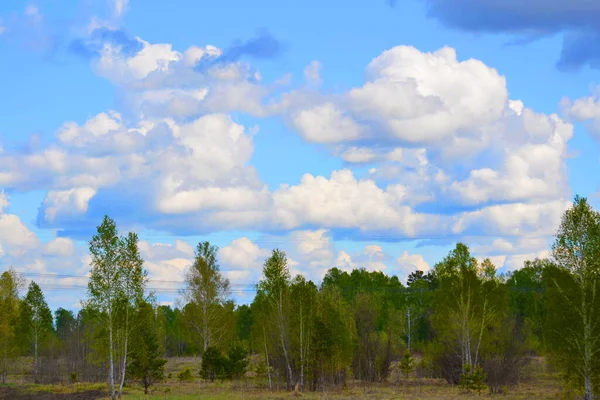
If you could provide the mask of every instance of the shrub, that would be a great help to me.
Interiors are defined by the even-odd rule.
[[[487,376],[483,370],[480,366],[476,366],[473,370],[470,365],[464,365],[464,371],[460,379],[460,386],[464,389],[470,391],[477,391],[480,396],[482,390],[486,389],[486,380]]]
[[[414,358],[411,355],[409,351],[406,351],[403,356],[399,364],[399,367],[403,374],[406,380],[409,376],[413,371],[416,365]]]
[[[216,377],[222,376],[225,368],[226,360],[217,348],[211,346],[207,348],[202,357],[200,372],[200,376],[204,379],[210,380],[212,383]]]
[[[225,376],[229,378],[238,378],[242,376],[245,372],[249,362],[247,358],[248,353],[243,346],[235,342],[229,349],[227,359],[223,363]]]
[[[183,381],[191,381],[193,380],[193,376],[191,371],[188,367],[184,370],[177,374],[177,377],[178,381],[182,382]]]

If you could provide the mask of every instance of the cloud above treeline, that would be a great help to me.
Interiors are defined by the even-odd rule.
[[[392,258],[381,243],[414,240],[449,243],[468,238],[478,256],[489,256],[506,269],[518,268],[524,259],[547,255],[548,243],[571,199],[566,163],[573,127],[568,119],[589,122],[594,128],[600,118],[596,98],[563,100],[563,116],[535,111],[508,93],[506,78],[491,66],[445,47],[429,52],[401,44],[375,55],[365,67],[365,82],[337,93],[321,89],[320,61],[314,60],[304,69],[305,83],[291,87],[283,78],[266,83],[252,60],[279,57],[286,47],[265,30],[223,49],[205,43],[179,50],[169,43],[151,43],[105,21],[94,20],[69,43],[70,50],[83,57],[94,73],[112,83],[124,100],[121,109],[105,110],[83,121],[66,121],[56,128],[50,144],[26,150],[0,151],[0,187],[14,193],[45,192],[36,220],[37,227],[56,231],[58,235],[45,243],[30,232],[15,214],[2,214],[2,221],[28,231],[16,248],[31,249],[29,259],[19,259],[7,235],[5,252],[25,269],[57,272],[66,267],[43,261],[42,254],[68,258],[71,271],[85,271],[85,251],[72,239],[88,239],[106,212],[125,226],[140,226],[178,237],[173,243],[144,241],[142,248],[151,276],[158,280],[181,275],[193,259],[193,250],[184,236],[253,230],[284,244],[293,270],[319,280],[332,265],[345,269],[360,267],[405,276],[414,269],[427,270],[430,266],[421,255],[407,252]],[[508,0],[496,20],[476,19],[499,5],[494,1],[485,4],[459,1],[430,2],[428,13],[452,28],[521,34],[543,34],[559,31],[577,34],[577,21],[594,29],[592,21],[575,6],[567,9],[548,1],[550,13],[536,22],[527,22],[536,9],[534,1],[520,11]],[[262,119],[277,119],[304,140],[343,160],[345,167],[322,174],[304,174],[270,189],[252,163]],[[255,281],[271,248],[244,236],[234,238],[219,252],[227,275],[234,281]],[[340,237],[362,242],[360,251],[337,248],[334,240]],[[258,120],[256,125],[243,125],[232,114],[246,114]],[[127,8],[127,1],[115,2],[114,15],[122,15]],[[454,15],[449,3],[464,8],[466,15]],[[558,15],[572,15],[561,25]],[[519,11],[524,18],[507,21]]]

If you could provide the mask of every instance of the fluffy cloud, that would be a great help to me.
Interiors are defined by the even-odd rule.
[[[577,122],[584,122],[588,131],[595,139],[600,140],[600,87],[597,87],[592,95],[573,100],[565,97],[561,101],[562,109],[566,116]]]
[[[552,234],[569,197],[564,159],[573,128],[558,117],[534,112],[519,101],[509,100],[504,76],[478,60],[458,60],[455,50],[445,47],[433,52],[422,52],[410,46],[397,46],[380,54],[366,68],[366,83],[340,94],[319,93],[315,88],[320,82],[320,63],[313,62],[304,70],[308,86],[282,94],[277,100],[266,101],[276,86],[263,83],[260,75],[244,58],[275,57],[281,50],[280,44],[266,33],[223,49],[208,45],[180,51],[165,43],[153,44],[99,22],[81,39],[72,43],[72,50],[88,57],[95,72],[116,84],[128,106],[127,114],[109,110],[82,122],[67,122],[57,130],[54,143],[44,148],[0,153],[0,185],[18,191],[47,190],[38,217],[39,226],[74,231],[83,226],[95,226],[109,204],[116,204],[111,212],[126,224],[136,223],[171,233],[190,234],[241,229],[279,233],[299,229],[292,240],[312,244],[297,248],[291,256],[295,266],[321,271],[335,263],[381,270],[387,265],[373,246],[355,255],[334,251],[327,232],[341,232],[365,239],[384,238],[392,240],[438,236],[458,238],[468,235],[523,235],[535,231]],[[244,127],[226,113],[239,111],[258,116],[279,115],[307,141],[324,144],[347,163],[347,167],[324,175],[304,174],[296,184],[283,184],[271,191],[251,164],[257,127]],[[232,264],[231,277],[250,277],[265,252],[247,240],[240,240],[222,249],[222,256]],[[156,274],[182,270],[190,255],[170,256],[167,270]],[[354,163],[370,166],[365,176],[353,169]],[[246,266],[235,260],[234,254],[244,254]]]
[[[242,237],[234,240],[228,245],[219,250],[220,263],[226,267],[225,274],[231,281],[240,282],[240,281],[249,282],[256,282],[260,276],[264,260],[269,257],[271,251],[263,249],[246,237]]]
[[[403,277],[407,277],[411,273],[417,270],[427,272],[430,268],[429,264],[425,261],[422,255],[418,254],[410,254],[406,251],[403,252],[396,260],[400,273]]]
[[[556,115],[536,113],[517,100],[509,100],[505,80],[495,70],[476,60],[459,61],[454,50],[446,47],[431,53],[423,53],[412,47],[398,46],[375,58],[367,67],[367,80],[365,84],[342,94],[312,98],[319,104],[310,106],[302,92],[293,93],[282,101],[291,123],[306,140],[332,145],[334,153],[350,164],[372,164],[368,177],[377,182],[387,182],[386,194],[401,193],[402,202],[395,202],[393,208],[405,223],[404,232],[409,234],[411,223],[420,227],[427,223],[437,223],[440,229],[460,234],[468,219],[470,227],[493,234],[525,228],[531,230],[537,228],[526,220],[540,221],[549,216],[548,225],[556,225],[570,192],[566,169],[567,145],[573,134],[573,126]],[[453,218],[416,213],[415,209],[444,211],[466,207],[476,209],[454,214]],[[508,217],[510,223],[498,218],[501,213]],[[403,213],[397,204],[410,206]],[[438,204],[443,201],[447,210],[441,210]],[[393,221],[390,213],[383,220]]]
[[[411,46],[398,46],[384,52],[369,64],[366,71],[367,80],[363,86],[352,89],[340,97],[325,98],[321,104],[292,111],[292,123],[307,140],[322,143],[332,143],[362,139],[376,139],[383,134],[385,138],[412,144],[435,145],[453,140],[457,134],[463,133],[468,138],[468,132],[496,121],[502,115],[508,95],[504,77],[478,60],[457,61],[455,49],[446,47],[430,53],[424,53]]]

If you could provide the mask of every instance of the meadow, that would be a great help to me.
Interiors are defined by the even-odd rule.
[[[145,395],[141,387],[134,385],[125,388],[123,399],[174,400],[184,400],[199,399],[222,400],[285,399],[293,398],[316,399],[370,399],[374,400],[393,399],[452,399],[485,398],[518,399],[576,399],[579,394],[564,385],[559,374],[550,367],[543,358],[534,358],[523,370],[522,381],[502,394],[493,395],[485,391],[481,393],[466,391],[455,385],[448,384],[445,380],[412,376],[407,379],[402,378],[399,373],[392,373],[388,382],[365,385],[361,382],[349,380],[345,387],[332,387],[322,391],[297,393],[285,390],[284,386],[270,390],[266,389],[266,379],[259,377],[246,376],[235,381],[223,381],[207,382],[197,377],[199,358],[191,357],[169,358],[165,370],[167,378],[153,387],[149,395]],[[103,383],[64,383],[37,385],[20,379],[20,374],[9,376],[10,383],[0,386],[0,399],[57,400],[110,399],[108,385]],[[188,368],[195,372],[193,381],[179,382],[176,375]],[[22,360],[21,363],[27,364],[30,360]]]

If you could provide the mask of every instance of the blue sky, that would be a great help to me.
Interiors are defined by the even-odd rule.
[[[587,1],[506,1],[440,0],[291,2],[226,0],[217,2],[179,1],[176,6],[153,0],[10,1],[0,3],[0,93],[4,94],[0,115],[0,185],[3,189],[0,222],[1,262],[41,282],[53,307],[73,307],[84,294],[85,275],[89,269],[86,244],[105,213],[115,218],[122,232],[137,230],[152,282],[164,302],[174,301],[177,284],[163,281],[181,280],[198,241],[207,240],[219,246],[221,267],[237,289],[258,280],[263,260],[275,246],[287,252],[292,270],[318,281],[329,267],[363,267],[405,277],[411,270],[431,268],[459,241],[466,242],[478,258],[490,257],[502,272],[519,268],[526,259],[546,256],[560,217],[576,193],[588,197],[597,207],[600,124],[599,58],[600,8]],[[247,301],[252,293],[235,292],[239,301]],[[56,272],[73,278],[51,278]]]

